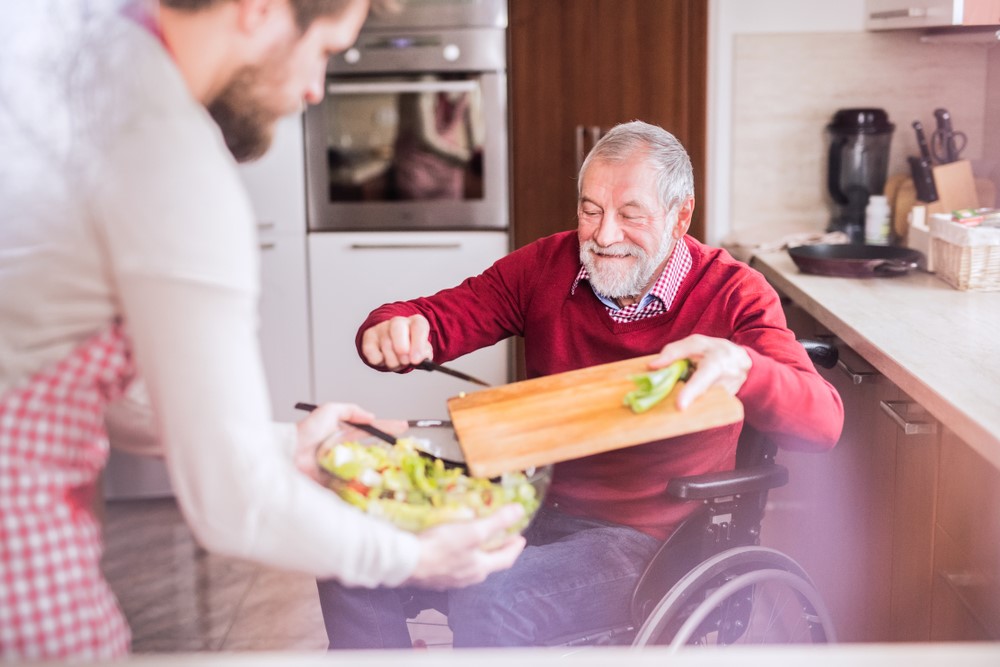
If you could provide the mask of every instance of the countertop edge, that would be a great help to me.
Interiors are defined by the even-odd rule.
[[[777,289],[789,298],[860,355],[877,370],[927,410],[946,428],[953,432],[994,466],[1000,470],[1000,437],[961,408],[950,399],[868,339],[847,321],[801,288],[782,271],[770,264],[766,255],[752,257],[749,265],[761,273]]]

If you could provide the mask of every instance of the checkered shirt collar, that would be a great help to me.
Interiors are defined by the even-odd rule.
[[[686,243],[682,238],[675,246],[666,265],[650,290],[639,302],[626,307],[617,309],[606,306],[609,314],[615,322],[632,322],[669,311],[678,292],[681,284],[691,268],[692,258]],[[581,280],[589,280],[589,271],[582,265],[570,289],[573,295]]]

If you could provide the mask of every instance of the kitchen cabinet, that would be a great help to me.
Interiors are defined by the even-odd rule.
[[[262,288],[260,298],[260,342],[274,419],[281,421],[299,421],[303,414],[294,409],[295,403],[301,401],[312,402],[312,379],[310,343],[306,236],[302,234],[262,234],[260,240]]]
[[[991,26],[1000,25],[1000,0],[866,0],[866,29],[871,30],[878,30],[964,26]]]
[[[250,196],[257,222],[261,264],[261,291],[259,304],[261,348],[274,419],[284,421],[296,421],[302,417],[293,407],[297,401],[312,401],[312,371],[310,343],[306,235],[306,199],[302,116],[285,117],[278,123],[271,149],[259,160],[240,166],[240,174]]]
[[[790,485],[775,491],[765,520],[763,539],[801,559],[834,609],[843,640],[949,640],[1000,639],[1000,400],[994,390],[1000,379],[993,341],[981,333],[1000,328],[1000,293],[960,293],[930,274],[917,272],[888,279],[845,279],[805,274],[797,269],[785,251],[756,254],[750,263],[797,307],[787,309],[789,323],[799,336],[833,333],[852,373],[849,382],[829,375],[845,400],[845,435],[830,454],[779,452],[778,461],[791,467]],[[892,418],[882,402],[915,399],[901,416]],[[815,526],[835,510],[833,537]],[[835,506],[837,493],[846,496],[863,495],[862,504],[848,499]],[[936,420],[938,433],[923,432]],[[821,549],[831,550],[825,561]],[[916,414],[924,408],[931,416]]]
[[[933,595],[931,609],[931,639],[959,641],[968,640],[1000,640],[1000,472],[970,448],[950,430],[944,428],[941,440],[941,461],[934,543],[933,576]]]
[[[929,639],[930,630],[933,522],[938,451],[937,425],[912,400],[847,346],[837,344],[842,359],[836,368],[820,371],[841,395],[845,408],[845,428],[835,449],[825,453],[781,451],[777,460],[790,469],[790,484],[772,492],[762,532],[762,544],[780,549],[795,558],[813,578],[833,617],[839,641],[917,641]],[[800,338],[826,337],[831,333],[794,305],[786,307],[789,325]]]
[[[267,153],[258,160],[240,165],[240,175],[251,199],[260,232],[270,234],[306,234],[306,190],[305,181],[303,119],[300,114],[282,118],[276,126],[273,142]]]
[[[371,311],[384,303],[430,295],[482,272],[508,251],[509,238],[506,231],[465,231],[457,232],[331,232],[310,234],[308,242],[315,383],[314,397],[317,401],[350,400],[383,417],[405,419],[448,418],[446,400],[462,391],[473,391],[476,386],[440,373],[414,371],[407,373],[379,372],[363,364],[356,350],[355,339],[358,328]],[[505,341],[461,357],[453,366],[497,386],[510,378],[510,342]],[[352,287],[363,281],[364,290]]]
[[[510,0],[509,13],[512,168],[512,220],[515,248],[555,232],[575,228],[576,182],[579,160],[601,133],[618,123],[638,119],[662,126],[677,136],[691,154],[699,198],[705,196],[705,156],[707,101],[707,1],[692,0]],[[696,209],[691,232],[696,238],[705,239],[701,208]]]

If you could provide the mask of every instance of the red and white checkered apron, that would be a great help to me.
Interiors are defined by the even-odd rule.
[[[0,659],[113,658],[128,654],[130,637],[125,619],[99,567],[102,553],[100,526],[91,511],[99,473],[108,458],[108,442],[103,423],[105,404],[121,395],[134,371],[122,325],[116,324],[87,340],[62,361],[0,395]]]

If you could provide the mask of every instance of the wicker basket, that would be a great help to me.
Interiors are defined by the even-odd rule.
[[[931,231],[935,273],[957,290],[992,291],[1000,290],[1000,228],[966,227],[945,218],[933,216],[931,222]]]

